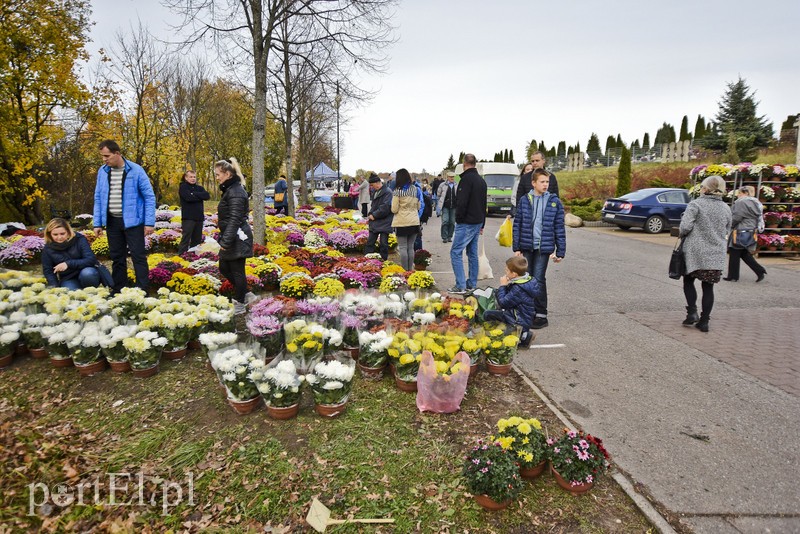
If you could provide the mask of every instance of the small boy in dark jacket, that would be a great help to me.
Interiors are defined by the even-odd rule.
[[[539,291],[539,283],[528,274],[528,262],[524,256],[514,256],[506,261],[506,274],[499,279],[501,284],[496,293],[496,298],[501,310],[487,310],[483,316],[483,321],[499,321],[508,324],[521,326],[523,330],[520,340],[520,347],[528,348],[534,337],[530,330],[535,314],[534,300]]]

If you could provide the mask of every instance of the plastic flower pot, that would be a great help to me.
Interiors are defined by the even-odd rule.
[[[241,401],[236,400],[229,398],[227,398],[228,403],[234,410],[237,414],[241,415],[245,415],[250,413],[257,409],[261,404],[262,398],[259,396],[257,396],[252,399]]]
[[[474,495],[473,497],[476,502],[482,507],[487,510],[492,511],[497,511],[502,510],[508,507],[511,502],[511,500],[506,501],[501,503],[495,501],[486,495]]]
[[[577,495],[581,495],[589,491],[593,486],[595,482],[587,483],[582,483],[574,485],[570,482],[565,479],[551,466],[551,470],[559,486],[563,489],[573,494]]]
[[[103,371],[106,369],[106,360],[102,358],[98,360],[87,364],[75,364],[75,366],[79,372],[81,377],[87,377]]]

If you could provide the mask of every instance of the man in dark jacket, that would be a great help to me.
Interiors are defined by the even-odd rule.
[[[549,258],[558,263],[564,258],[566,250],[566,236],[564,220],[564,210],[559,198],[548,191],[549,173],[543,169],[536,169],[532,173],[534,179],[531,192],[521,199],[514,219],[512,248],[517,256],[525,256],[528,262],[528,271],[539,284],[539,293],[535,303],[536,314],[532,326],[535,330],[548,326],[547,313],[547,289],[545,276]]]
[[[513,197],[515,200],[515,206],[518,207],[520,199],[526,195],[531,191],[532,176],[532,172],[524,174],[520,179]],[[536,151],[531,156],[530,162],[533,167],[533,172],[537,169],[544,169],[546,162],[546,158],[542,152]],[[557,180],[555,174],[551,172],[549,181],[548,192],[555,196],[559,196],[559,189]]]
[[[368,178],[369,185],[373,193],[372,201],[368,215],[369,236],[365,248],[365,253],[371,253],[375,252],[375,243],[380,237],[379,252],[384,262],[388,257],[388,240],[389,234],[392,230],[392,224],[393,216],[391,210],[392,195],[387,186],[384,186],[379,177],[374,173]]]
[[[202,233],[204,218],[204,201],[209,199],[210,195],[201,185],[197,184],[196,172],[190,170],[185,172],[179,187],[179,193],[181,204],[181,214],[182,238],[178,250],[179,255],[185,253],[189,248],[199,245],[202,241]]]
[[[476,169],[476,157],[472,154],[466,154],[462,165],[464,169],[456,193],[456,226],[451,249],[451,263],[455,276],[455,286],[449,289],[448,293],[465,294],[467,289],[474,289],[477,285],[477,279],[479,266],[478,255],[478,245],[485,223],[487,204],[487,185]],[[469,268],[469,278],[465,280],[463,261],[463,253],[466,248]]]

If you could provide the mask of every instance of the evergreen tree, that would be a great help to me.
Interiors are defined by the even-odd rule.
[[[537,151],[543,153],[541,154],[546,154],[547,151],[545,143],[542,141],[540,141]]]
[[[616,196],[619,197],[630,192],[632,179],[631,172],[631,153],[627,148],[623,146],[622,149],[620,163],[618,169],[618,178],[616,192]]]
[[[710,148],[720,150],[727,149],[727,153],[733,153],[731,145],[734,144],[735,151],[740,161],[752,161],[756,155],[756,148],[767,148],[772,138],[774,129],[772,123],[768,123],[764,116],[757,116],[757,103],[754,97],[754,93],[741,77],[735,83],[728,83],[727,90],[719,103],[719,110],[715,118],[715,125],[714,132],[707,141],[706,146]]]
[[[526,148],[526,161],[530,161],[531,155],[538,150],[538,145],[535,139],[532,139],[531,141]]]
[[[690,140],[692,139],[692,135],[688,130],[688,116],[684,115],[681,124],[680,130],[679,141]]]
[[[574,147],[571,144],[567,149],[567,156],[568,156],[574,153],[575,151]]]
[[[588,158],[591,163],[596,163],[602,155],[602,153],[599,141],[597,134],[593,132],[588,142],[587,148],[586,150]],[[580,152],[579,148],[576,148],[576,151]]]
[[[616,139],[616,148],[620,149],[625,146],[625,145],[621,137],[621,133],[620,135],[619,133]]]
[[[694,130],[694,138],[696,141],[701,139],[705,136],[706,130],[706,126],[704,117],[702,115],[698,115]]]
[[[513,151],[513,149],[510,149],[508,158],[510,163],[515,163]]]
[[[607,155],[609,152],[613,152],[616,146],[616,140],[614,136],[610,135],[607,138],[605,146],[605,151]]]
[[[455,161],[453,155],[454,154],[450,154],[445,168],[448,170],[454,170],[455,168]]]
[[[676,136],[674,126],[665,122],[664,122],[661,128],[657,132],[654,143],[655,145],[659,145],[676,141]]]
[[[503,158],[503,162],[508,162],[509,160],[509,158],[508,149],[504,149]]]
[[[782,123],[780,132],[779,133],[780,142],[792,144],[796,143],[797,137],[797,129],[794,125],[798,118],[800,118],[800,114],[796,115],[789,115],[786,120]]]
[[[560,141],[558,144],[557,153],[557,157],[563,157],[567,154],[567,150],[565,141]]]
[[[650,143],[650,138],[649,133],[646,132],[643,137],[642,146],[642,150],[648,150],[651,148]]]
[[[575,146],[575,147],[574,151],[579,153],[581,152],[580,143],[578,142]]]
[[[464,160],[465,154],[464,152],[460,152],[459,155],[458,163],[461,164],[462,164]]]

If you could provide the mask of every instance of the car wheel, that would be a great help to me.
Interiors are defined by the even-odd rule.
[[[661,232],[665,229],[666,225],[665,221],[661,216],[655,215],[648,218],[645,222],[644,227],[644,232],[652,234],[657,234]]]
[[[622,231],[627,231],[631,229],[631,227],[629,226],[621,225],[617,225],[619,229],[624,230]]]

